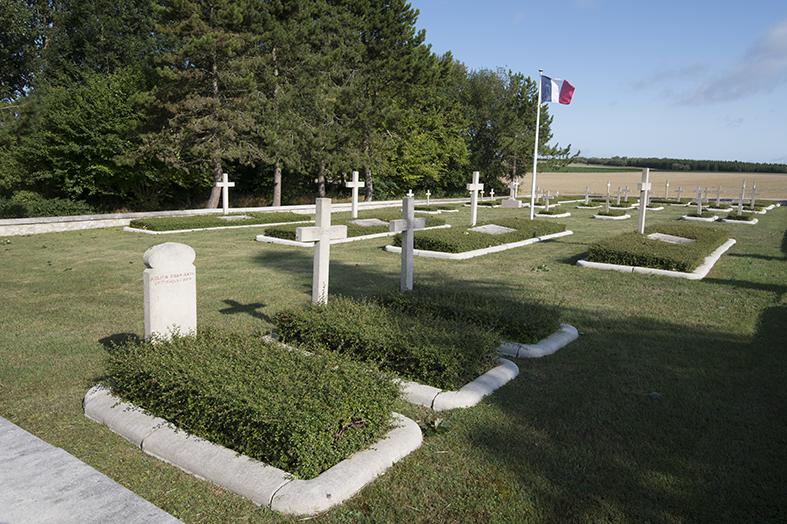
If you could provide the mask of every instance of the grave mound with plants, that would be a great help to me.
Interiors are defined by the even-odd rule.
[[[130,221],[130,227],[153,231],[171,231],[191,229],[195,229],[264,224],[303,221],[313,220],[313,216],[288,212],[265,212],[261,213],[247,213],[227,216],[249,217],[230,220],[219,218],[225,215],[210,215],[159,217],[137,219]]]
[[[347,237],[354,237],[388,232],[390,227],[386,224],[364,226],[354,223],[350,213],[336,213],[332,215],[332,225],[343,225],[347,226]],[[379,219],[387,222],[396,219],[402,218],[402,213],[400,209],[390,208],[392,209],[371,210],[364,212],[359,212],[358,219]],[[270,228],[266,228],[264,232],[266,236],[290,240],[296,240],[296,229],[302,226],[293,224],[289,225],[274,226]],[[443,219],[431,216],[425,217],[426,227],[432,227],[442,225],[446,223]]]
[[[703,210],[702,213],[697,213],[696,211],[689,213],[686,214],[686,216],[697,218],[711,218],[717,216],[717,215],[710,211]]]
[[[457,389],[481,375],[496,365],[496,349],[500,342],[500,335],[492,329],[445,318],[435,314],[412,315],[374,299],[354,299],[334,296],[327,305],[288,309],[275,315],[274,324],[281,341],[310,351],[338,353],[359,361],[374,365],[401,378],[444,389]]]
[[[565,224],[543,220],[530,220],[525,217],[509,217],[496,219],[490,222],[480,223],[478,225],[494,224],[516,230],[511,232],[493,235],[455,227],[448,229],[425,231],[416,231],[414,238],[414,249],[455,253],[460,253],[529,239],[537,237],[561,232],[566,230]],[[401,246],[401,235],[394,237],[393,245]]]
[[[303,478],[311,478],[378,440],[390,429],[392,408],[399,397],[399,390],[388,375],[333,353],[308,354],[292,350],[274,342],[266,342],[258,335],[245,335],[207,330],[194,337],[176,337],[168,341],[147,342],[133,341],[109,349],[107,375],[101,380],[117,396],[167,420],[183,430]]]
[[[602,209],[597,212],[596,215],[603,216],[609,216],[613,217],[622,216],[626,214],[626,210],[616,209],[611,209],[608,211]]]
[[[418,317],[425,316],[437,316],[444,319],[475,325],[498,332],[506,340],[527,343],[535,343],[558,330],[560,326],[560,311],[558,307],[530,300],[525,301],[499,295],[491,296],[476,293],[444,291],[428,287],[418,289],[405,293],[392,293],[378,297],[379,301],[387,307]]]
[[[562,214],[566,212],[566,210],[557,205],[551,205],[548,209],[544,208],[538,209],[537,208],[536,213],[543,215],[555,215]]]
[[[595,243],[589,247],[587,261],[661,269],[684,272],[691,272],[704,261],[704,259],[725,242],[730,236],[723,230],[704,225],[680,223],[654,225],[646,228],[645,236],[634,232],[626,233]],[[646,237],[652,233],[660,233],[692,240],[692,242],[683,244],[673,244]]]
[[[756,219],[750,212],[749,214],[743,213],[739,213],[735,211],[724,217],[724,218],[728,220],[745,221],[752,221]]]
[[[457,210],[461,208],[463,204],[454,204],[456,205],[448,204],[425,204],[423,205],[417,205],[413,208],[418,211],[438,211]]]

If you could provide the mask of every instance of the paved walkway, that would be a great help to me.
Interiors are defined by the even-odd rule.
[[[168,524],[181,522],[66,452],[47,443],[0,417],[0,524],[79,523],[119,523],[130,524],[164,523]]]

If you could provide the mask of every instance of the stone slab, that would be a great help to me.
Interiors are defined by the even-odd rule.
[[[351,220],[351,223],[358,225],[362,227],[387,226],[389,222],[376,218],[369,218],[367,219],[357,219]]]
[[[113,523],[136,524],[174,524],[180,521],[66,452],[49,444],[0,417],[0,522],[6,523],[67,524]]]
[[[499,235],[514,232],[517,230],[515,229],[506,227],[494,224],[488,224],[486,225],[478,226],[470,228],[469,231],[471,231],[493,235]]]
[[[522,206],[522,202],[518,200],[511,198],[506,198],[501,201],[500,207],[505,208],[521,208]]]
[[[743,221],[745,220],[737,220],[724,218],[720,221],[726,223],[733,223],[751,225],[756,225],[759,221],[756,217],[751,220]]]
[[[571,216],[571,212],[565,212],[567,213],[553,214],[555,215],[550,214],[536,213],[535,216],[541,218],[567,218]]]
[[[580,337],[577,329],[569,324],[562,323],[558,330],[547,337],[534,344],[526,344],[508,341],[504,341],[498,348],[498,352],[502,355],[517,358],[540,358],[554,353]]]
[[[565,231],[524,240],[485,248],[458,253],[451,253],[435,251],[414,249],[414,255],[429,258],[449,260],[463,260],[507,250],[530,245],[535,243],[565,236],[572,235],[573,231]],[[386,252],[394,253],[401,253],[401,248],[397,246],[388,245],[384,248]]]
[[[682,272],[658,269],[636,266],[628,266],[613,264],[594,262],[586,260],[581,260],[577,261],[577,265],[587,268],[607,270],[612,270],[627,273],[638,273],[681,278],[692,280],[701,280],[707,275],[721,256],[736,243],[735,239],[729,239],[705,258],[703,263],[692,272]]]
[[[289,515],[310,516],[342,503],[388,469],[393,464],[419,447],[422,442],[422,433],[415,422],[397,413],[392,413],[393,427],[380,441],[342,461],[313,479],[297,480],[291,474],[180,430],[162,419],[154,417],[112,395],[105,389],[98,386],[87,392],[84,405],[92,405],[90,418],[99,421],[112,420],[115,426],[112,430],[122,434],[133,434],[141,424],[140,417],[148,417],[146,426],[156,428],[142,439],[140,447],[146,453],[175,466],[197,477],[211,482],[251,500],[257,504]],[[96,403],[96,398],[110,398],[110,403]]]
[[[683,220],[690,221],[713,222],[719,219],[717,216],[707,217],[697,217],[686,215],[684,215],[680,218]]]
[[[661,233],[656,232],[647,235],[647,238],[671,244],[690,244],[695,242],[695,239]]]
[[[586,209],[590,210],[599,209],[603,207],[602,205],[591,205],[587,206],[583,205],[577,205],[576,208],[579,209]]]

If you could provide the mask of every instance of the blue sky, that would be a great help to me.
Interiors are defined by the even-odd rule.
[[[541,67],[547,75],[568,80],[577,88],[571,106],[549,105],[554,116],[554,141],[572,146],[588,156],[657,156],[773,162],[787,162],[787,0],[715,0],[654,1],[568,0],[553,3],[509,0],[413,0],[411,4],[420,11],[418,26],[427,31],[427,41],[438,54],[450,50],[457,59],[474,69],[503,67],[535,76]]]

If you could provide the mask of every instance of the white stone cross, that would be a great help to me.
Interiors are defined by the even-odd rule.
[[[414,213],[414,201],[412,197],[407,197],[403,199],[402,206],[403,218],[394,220],[389,223],[389,230],[392,232],[399,232],[401,235],[401,265],[400,288],[401,292],[411,291],[413,287],[414,245],[414,240],[415,230],[424,229],[426,222],[424,218],[415,218]]]
[[[609,183],[608,183],[606,196],[605,197],[605,209],[606,213],[610,213],[610,198]]]
[[[228,189],[235,187],[235,182],[228,182],[228,173],[222,173],[222,181],[216,183],[216,187],[221,188],[222,192],[222,198],[223,214],[228,214],[229,206]]]
[[[751,195],[751,208],[754,212],[757,189],[757,185],[755,181],[752,186]]]
[[[328,302],[330,246],[332,240],[343,239],[347,237],[347,227],[343,225],[331,225],[331,198],[317,198],[316,203],[316,209],[315,226],[309,227],[296,227],[296,240],[300,242],[314,242],[312,304],[324,304]]]
[[[720,184],[717,188],[716,203],[717,208],[720,207],[721,203],[720,198],[721,200],[721,189]]]
[[[471,194],[471,227],[475,226],[477,222],[477,215],[478,193],[479,191],[483,190],[484,185],[479,182],[480,171],[474,171],[473,174],[472,183],[467,184],[466,188]]]
[[[624,194],[625,202],[628,203],[629,201],[629,189],[627,185],[625,186],[624,187]]]
[[[480,192],[481,200],[482,202],[485,198],[484,196],[485,194],[485,190],[482,189]]]
[[[413,193],[412,189],[409,189],[407,194],[406,195],[407,198],[412,198],[414,197],[414,193]]]
[[[490,189],[490,197],[493,201],[494,199],[495,191],[492,187],[492,189]]]
[[[517,180],[513,180],[510,185],[510,198],[514,198],[514,199],[518,197],[518,189],[519,183]]]
[[[665,200],[669,198],[669,191],[670,183],[668,179],[665,184]]]
[[[678,189],[676,190],[677,200],[680,204],[681,201],[681,197],[683,192],[682,186],[678,186]]]
[[[425,194],[426,196],[426,202],[428,206],[430,203],[431,191],[429,190],[427,190]]]
[[[640,192],[640,201],[639,212],[638,231],[640,234],[644,234],[646,213],[648,197],[651,187],[651,183],[649,180],[649,168],[643,168],[641,181],[638,185]]]
[[[619,207],[620,207],[621,203],[621,195],[622,191],[620,185],[618,188],[616,206]]]
[[[548,212],[550,208],[551,192],[550,190],[546,190],[548,191],[543,195],[545,204],[545,208]]]
[[[705,187],[704,190],[703,194],[704,198],[704,204],[709,204],[709,197],[708,195],[709,191],[708,187]]]
[[[586,186],[585,196],[585,200],[584,202],[585,206],[589,206],[590,188],[589,186]]]
[[[697,212],[698,216],[701,216],[702,212],[702,206],[703,202],[702,195],[702,188],[698,186],[697,189],[696,204],[697,202]]]
[[[358,218],[358,199],[359,189],[365,187],[365,182],[359,180],[359,171],[352,171],[352,182],[346,182],[346,187],[351,188],[352,192],[351,216],[353,219]]]
[[[195,252],[190,246],[181,243],[167,242],[152,247],[144,253],[143,260],[146,268],[143,273],[144,319],[144,327],[145,339],[167,340],[174,335],[191,335],[196,333],[197,319],[196,293]]]
[[[743,210],[744,203],[745,197],[745,193],[746,183],[744,179],[742,183],[740,196],[738,206],[738,214],[742,214]]]

